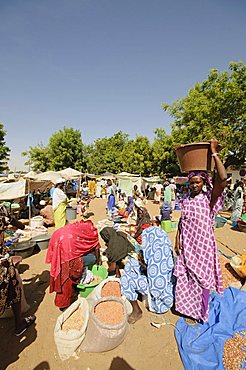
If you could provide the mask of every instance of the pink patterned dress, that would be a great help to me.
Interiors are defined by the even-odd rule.
[[[174,273],[177,279],[175,291],[175,309],[182,314],[197,320],[208,321],[208,308],[209,294],[210,290],[214,290],[223,295],[222,276],[214,234],[214,217],[223,206],[224,197],[223,194],[218,198],[212,210],[210,210],[211,191],[205,193],[201,193],[192,198],[189,194],[182,200],[181,207],[181,250],[176,262]]]

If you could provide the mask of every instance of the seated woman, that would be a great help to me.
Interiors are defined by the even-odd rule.
[[[19,336],[25,332],[29,326],[35,322],[36,318],[34,315],[26,317],[22,320],[21,309],[21,298],[24,299],[24,293],[21,280],[16,269],[14,265],[14,258],[8,256],[6,247],[4,241],[4,231],[6,227],[10,224],[19,229],[24,229],[25,227],[22,223],[18,221],[10,215],[4,206],[0,205],[0,298],[0,317],[4,313],[6,308],[11,307],[13,311],[15,322],[15,335]]]
[[[163,221],[171,220],[172,209],[170,204],[167,202],[165,201],[164,200],[160,209],[160,216],[158,218],[160,222]]]
[[[137,254],[137,258],[131,256],[126,263],[123,274],[120,280],[122,292],[130,302],[133,309],[132,313],[129,317],[129,322],[134,323],[142,317],[142,311],[137,302],[138,293],[148,297],[148,304],[150,312],[160,313],[164,313],[172,307],[173,303],[173,281],[172,277],[174,264],[173,259],[172,246],[169,238],[166,232],[159,227],[155,226],[151,226],[143,231],[142,236],[142,243],[140,252]]]
[[[144,207],[137,207],[136,205],[137,210],[137,214],[136,229],[134,236],[134,237],[140,245],[142,241],[142,235],[143,230],[151,226],[151,218],[146,208]]]
[[[120,277],[120,273],[119,268],[121,260],[127,256],[130,252],[134,251],[134,247],[122,233],[118,232],[112,227],[105,227],[100,231],[100,235],[104,241],[107,247],[105,253],[108,259],[108,265],[109,263],[108,271],[110,276],[116,274],[116,277]]]
[[[134,207],[134,201],[133,197],[129,196],[127,198],[126,207],[123,211],[119,211],[119,215],[123,217],[121,218],[126,218],[126,219],[133,213]]]
[[[76,286],[78,283],[82,274],[84,265],[92,264],[96,262],[99,263],[99,246],[98,231],[90,220],[86,221],[81,220],[72,224],[68,224],[57,230],[53,233],[50,240],[46,257],[46,263],[51,263],[50,276],[50,293],[56,292],[55,305],[61,309],[64,309],[72,303],[76,294]]]
[[[46,205],[46,202],[43,200],[41,200],[39,204],[40,204],[41,208],[42,207],[40,211],[40,215],[44,218],[44,226],[49,227],[54,225],[54,213],[53,208],[51,204]]]

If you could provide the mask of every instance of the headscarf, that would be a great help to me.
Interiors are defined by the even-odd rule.
[[[128,253],[134,250],[134,248],[132,244],[122,235],[118,233],[117,233],[115,229],[111,227],[105,227],[100,231],[100,235],[104,241],[107,246],[107,248],[105,252],[109,262],[110,263],[116,262],[124,258],[128,255]]]
[[[211,180],[209,174],[203,171],[191,171],[190,173],[189,171],[188,178],[189,181],[192,177],[197,176],[203,179],[204,181],[205,179],[206,186],[207,184],[210,188],[212,187]]]
[[[166,202],[168,201],[163,201],[161,208],[162,211],[170,211],[171,209],[170,203]]]
[[[144,207],[139,207],[138,210],[137,220],[136,223],[138,227],[146,224],[151,224],[151,218],[146,208]],[[141,213],[139,211],[140,209]]]
[[[46,262],[51,264],[50,274],[55,280],[60,273],[61,269],[61,264],[67,262],[76,258],[81,257],[89,252],[99,245],[98,232],[90,220],[85,221],[81,220],[72,224],[68,224],[60,228],[53,233],[49,242],[48,249],[46,257]]]
[[[170,220],[170,214],[172,213],[171,204],[166,201],[164,201],[161,207],[160,211],[161,217],[161,221],[166,220]]]

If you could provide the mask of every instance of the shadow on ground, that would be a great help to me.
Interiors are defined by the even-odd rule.
[[[0,327],[1,331],[0,342],[1,353],[0,368],[2,370],[6,369],[10,364],[18,360],[20,354],[23,350],[25,348],[35,341],[37,334],[35,324],[30,326],[20,337],[16,337],[14,333],[14,318],[3,319],[0,319]],[[45,291],[49,285],[49,271],[46,270],[41,273],[27,280],[23,279],[24,285],[24,289],[27,300],[31,307],[28,312],[24,314],[24,316],[33,315],[37,310],[45,295]],[[49,367],[38,367],[38,369],[49,369]],[[27,265],[25,265],[24,269],[27,269]]]

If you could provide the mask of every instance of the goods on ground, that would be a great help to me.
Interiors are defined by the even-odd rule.
[[[97,284],[101,282],[102,281],[102,277],[100,276],[95,276],[94,274],[93,280],[89,283],[85,285]]]
[[[96,317],[102,322],[109,325],[111,324],[116,325],[123,321],[124,315],[123,307],[121,303],[114,301],[105,301],[97,304],[94,310]]]
[[[219,257],[221,268],[223,283],[223,288],[225,289],[229,287],[227,286],[239,287],[240,289],[241,285],[241,280],[234,271],[232,267],[230,265],[230,260],[224,256],[220,254],[219,253]]]
[[[224,344],[223,363],[224,366],[226,370],[232,370],[241,369],[244,364],[246,361],[246,331],[244,331],[240,333],[235,333],[233,338],[228,339]]]
[[[121,292],[120,283],[116,281],[110,281],[106,283],[105,283],[101,290],[101,297],[105,297],[112,296],[121,297]]]
[[[72,330],[80,330],[83,324],[83,321],[81,308],[79,308],[73,312],[67,319],[65,322],[63,322],[61,330],[65,331]]]

